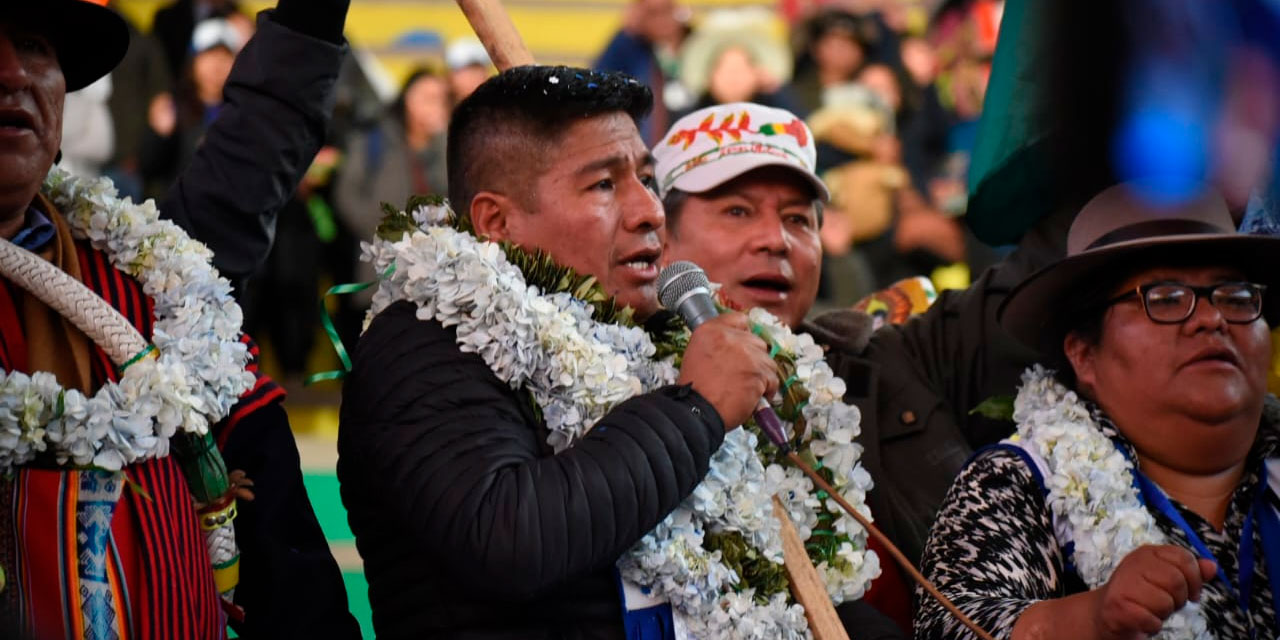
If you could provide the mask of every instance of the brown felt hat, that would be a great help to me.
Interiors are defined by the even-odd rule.
[[[1107,188],[1087,203],[1075,218],[1068,233],[1067,257],[1034,273],[1016,286],[1000,306],[997,316],[1002,327],[1017,339],[1047,355],[1060,353],[1063,328],[1084,310],[1069,307],[1079,302],[1077,292],[1127,274],[1117,272],[1117,267],[1130,266],[1149,254],[1154,268],[1170,256],[1184,256],[1197,262],[1219,262],[1222,266],[1242,269],[1253,281],[1273,287],[1263,298],[1266,309],[1276,308],[1266,297],[1280,297],[1280,289],[1274,286],[1280,274],[1280,237],[1238,234],[1223,197],[1209,188],[1193,199],[1164,207],[1145,198],[1131,185],[1121,184]]]

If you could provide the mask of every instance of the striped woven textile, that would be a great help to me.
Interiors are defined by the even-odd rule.
[[[225,638],[226,616],[215,588],[209,558],[197,522],[193,500],[177,462],[170,457],[128,466],[120,473],[28,467],[0,481],[0,566],[8,581],[0,595],[0,637],[126,639]],[[119,311],[148,339],[153,329],[153,305],[137,281],[111,266],[106,255],[78,241],[76,247],[84,283]],[[27,349],[15,299],[22,299],[14,284],[4,281],[0,289],[0,364],[8,371],[26,371]],[[231,416],[214,428],[220,444],[245,414],[283,397],[283,390],[257,371],[257,346],[244,337],[255,359],[249,367],[259,380],[234,408]],[[105,353],[95,346],[92,365],[94,386],[116,380],[115,368]]]

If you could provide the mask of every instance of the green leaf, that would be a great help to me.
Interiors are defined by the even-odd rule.
[[[449,206],[448,200],[443,196],[432,194],[416,194],[410,196],[407,201],[404,210],[406,212],[411,213],[422,207],[432,207]]]
[[[970,415],[978,415],[997,420],[1012,421],[1014,410],[1014,397],[1006,395],[996,395],[985,400],[969,412]]]
[[[418,229],[411,216],[397,209],[391,204],[383,202],[381,206],[385,216],[376,229],[376,234],[380,239],[392,242],[399,242],[405,234],[410,233]]]
[[[750,586],[756,589],[754,597],[758,604],[766,604],[771,596],[778,593],[786,593],[790,603],[789,581],[783,564],[776,564],[761,555],[748,543],[740,532],[733,531],[709,532],[705,537],[703,545],[706,550],[721,553],[721,561],[736,572],[741,579],[736,588],[740,589]]]
[[[121,474],[125,482],[133,492],[140,496],[147,501],[155,501],[149,493],[143,486],[128,476],[127,472]]]

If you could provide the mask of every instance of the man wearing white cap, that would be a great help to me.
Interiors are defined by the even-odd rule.
[[[819,343],[830,344],[833,340],[865,345],[872,325],[866,315],[850,313],[853,320],[839,338],[803,322],[816,297],[821,267],[822,206],[830,194],[814,171],[816,152],[812,134],[803,121],[788,111],[750,103],[734,103],[701,109],[679,120],[653,150],[658,186],[667,218],[668,233],[664,261],[690,260],[704,268],[711,280],[721,284],[720,301],[737,308],[762,307],[787,324],[813,334]],[[896,567],[886,562],[875,587],[865,600],[907,629],[911,602]],[[863,637],[896,637],[896,629],[873,611],[848,603],[838,610],[845,624]],[[862,400],[860,393],[849,393],[845,401]],[[852,391],[866,386],[846,379]],[[831,361],[834,371],[842,373],[838,361]],[[881,479],[869,464],[877,484]],[[878,485],[871,496],[882,492]]]
[[[492,75],[490,59],[482,44],[477,40],[469,38],[460,38],[450,43],[445,52],[445,59],[448,70],[448,81],[451,100],[455,104],[468,96],[482,83]]]
[[[811,133],[803,121],[789,111],[748,103],[735,103],[702,109],[680,119],[654,149],[658,185],[669,221],[668,260],[690,260],[699,264],[724,287],[722,297],[735,306],[764,308],[792,326],[802,322],[816,296],[821,259],[820,231],[823,202],[829,199],[828,190],[814,172],[815,148]]]

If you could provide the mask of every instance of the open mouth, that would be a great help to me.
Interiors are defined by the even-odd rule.
[[[742,281],[742,285],[746,288],[784,294],[790,292],[792,285],[787,279],[781,276],[770,275],[754,276],[746,280]]]
[[[0,109],[0,129],[8,129],[27,130],[34,131],[34,120],[29,114],[22,110],[6,109]]]
[[[637,271],[646,273],[652,270],[656,270],[656,265],[661,255],[661,250],[654,248],[648,248],[633,252],[623,257],[619,262],[623,266]]]

